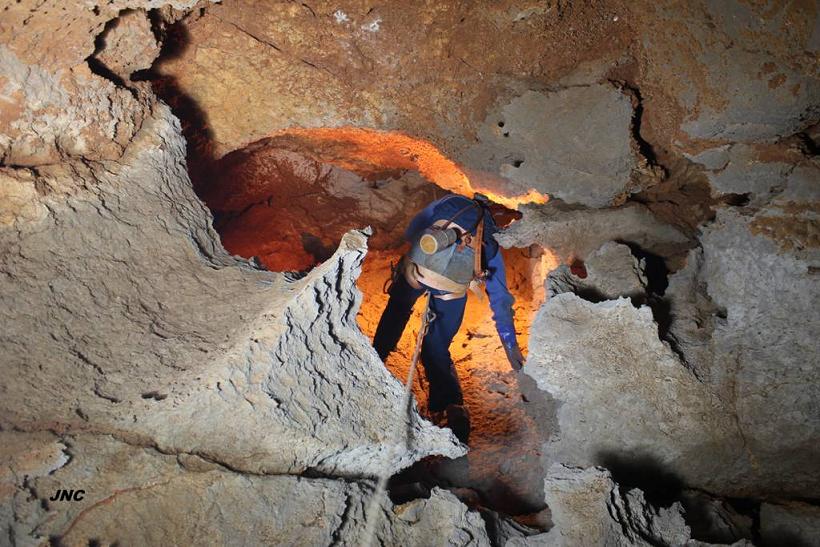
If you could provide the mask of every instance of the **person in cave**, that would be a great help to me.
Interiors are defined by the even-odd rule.
[[[524,360],[515,335],[513,306],[514,299],[507,287],[505,266],[498,244],[492,236],[498,229],[494,220],[489,200],[478,193],[473,200],[460,195],[452,194],[433,202],[413,218],[404,234],[412,249],[403,257],[395,271],[389,291],[389,301],[380,319],[374,338],[373,346],[383,361],[396,348],[418,298],[426,292],[431,293],[430,307],[434,316],[422,344],[421,359],[429,384],[429,410],[432,420],[440,425],[445,423],[462,442],[467,442],[470,429],[469,416],[463,403],[462,391],[450,353],[449,347],[463,320],[468,288],[479,294],[479,286],[483,284],[488,295],[497,332],[513,370],[520,370]]]

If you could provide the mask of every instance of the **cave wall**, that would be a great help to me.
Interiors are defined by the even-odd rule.
[[[119,540],[160,541],[145,520],[160,518],[172,538],[241,538],[286,543],[295,536],[323,545],[359,536],[362,512],[397,420],[401,386],[381,365],[354,320],[361,298],[354,286],[366,249],[367,233],[352,230],[325,261],[305,276],[272,273],[225,252],[186,171],[186,159],[205,164],[286,129],[355,126],[402,132],[431,142],[478,180],[502,181],[507,192],[535,189],[556,199],[524,208],[524,218],[498,238],[506,246],[541,245],[565,261],[591,258],[604,243],[617,239],[664,258],[673,271],[666,294],[656,294],[670,315],[623,300],[588,302],[571,290],[546,302],[532,328],[526,371],[560,404],[559,434],[544,439],[546,462],[583,466],[638,456],[711,493],[777,499],[761,517],[765,531],[793,521],[790,498],[816,495],[820,441],[816,352],[818,283],[817,7],[810,3],[538,2],[511,0],[483,5],[254,2],[117,1],[104,4],[24,1],[0,5],[0,335],[3,377],[0,387],[0,523],[11,544],[36,544],[61,536],[70,544]],[[484,521],[448,492],[437,491],[431,498],[395,507],[387,501],[379,536],[385,543],[430,544],[449,536],[458,544],[489,544]],[[394,472],[429,454],[458,457],[465,447],[413,413],[414,444],[388,463]],[[88,489],[87,499],[76,505],[46,502],[57,487]],[[664,513],[662,537],[689,538],[675,513]],[[602,538],[645,534],[608,521],[601,510]],[[598,471],[589,473],[598,493],[615,487]],[[550,484],[575,481],[573,473],[556,468]],[[643,500],[635,495],[616,505],[642,512]],[[418,197],[419,184],[406,184],[407,204]],[[213,507],[189,501],[204,490]],[[268,522],[272,507],[286,515]]]

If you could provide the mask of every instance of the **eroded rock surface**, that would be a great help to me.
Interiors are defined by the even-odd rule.
[[[514,182],[525,192],[531,187],[569,203],[578,203],[592,207],[602,207],[623,199],[629,191],[640,157],[631,134],[633,111],[630,97],[610,85],[594,85],[586,87],[571,88],[551,93],[527,92],[490,113],[478,131],[479,142],[465,154],[471,166],[496,173]]]
[[[260,542],[271,545],[359,545],[363,539],[365,507],[372,492],[371,483],[324,478],[309,479],[291,475],[243,474],[191,455],[167,455],[150,448],[130,445],[106,436],[81,435],[64,437],[65,447],[53,440],[42,448],[56,448],[58,461],[42,460],[49,465],[44,469],[12,465],[16,474],[12,500],[3,498],[2,511],[13,513],[11,536],[21,545],[59,536],[65,545],[83,545],[94,542],[154,545],[167,543],[213,545]],[[450,538],[452,545],[489,546],[481,516],[468,510],[450,493],[435,489],[428,498],[396,506],[386,501],[380,509],[385,516],[376,531],[376,542],[418,545],[438,543],[440,538]],[[14,461],[37,461],[21,442],[31,444],[43,441],[39,435],[1,433],[0,438],[12,445],[4,450]],[[85,491],[81,499],[71,502],[47,501],[58,489],[80,487]]]
[[[817,470],[820,417],[815,404],[820,380],[815,369],[817,321],[813,308],[819,293],[818,282],[811,270],[818,265],[817,250],[806,243],[800,244],[800,233],[788,230],[803,217],[809,226],[815,226],[799,212],[797,217],[773,206],[750,216],[731,211],[720,212],[717,221],[706,229],[702,241],[703,251],[693,251],[686,268],[671,278],[668,293],[671,302],[673,319],[670,331],[692,368],[735,415],[744,438],[744,443],[759,469],[783,468],[782,447],[787,446],[794,469],[789,472],[790,480],[780,481],[774,476],[766,477],[760,486],[791,495],[809,495]],[[764,217],[768,225],[780,227],[781,232],[757,229]],[[779,240],[774,238],[779,232],[787,236]]]
[[[562,293],[571,292],[593,302],[616,299],[620,297],[630,298],[635,302],[641,302],[646,298],[647,279],[644,271],[645,261],[636,259],[632,254],[628,246],[614,242],[607,242],[591,254],[583,264],[584,276],[575,275],[568,265],[562,265],[548,274],[547,283],[549,296],[555,296]]]
[[[636,488],[624,493],[604,468],[575,468],[553,464],[545,481],[546,500],[552,511],[555,526],[548,533],[526,538],[514,538],[507,543],[508,547],[543,546],[618,546],[685,545],[690,537],[690,531],[684,522],[681,505],[675,504],[668,508],[656,508],[647,503],[642,492]]]
[[[404,423],[400,384],[388,373],[354,322],[361,297],[353,285],[365,251],[365,234],[349,233],[334,256],[302,279],[257,270],[225,254],[209,226],[207,210],[195,199],[182,164],[183,142],[167,109],[160,109],[131,146],[124,161],[79,172],[93,189],[67,198],[58,192],[67,173],[57,169],[34,175],[35,185],[48,191],[27,197],[48,212],[43,216],[17,216],[1,236],[4,249],[2,337],[6,375],[2,387],[2,428],[105,434],[170,454],[195,454],[237,471],[260,474],[295,474],[311,469],[315,473],[352,477],[372,476],[384,469],[384,451],[396,441],[396,427]],[[387,464],[393,472],[430,453],[459,456],[464,452],[449,432],[434,427],[413,414],[411,418],[412,443]]]
[[[633,243],[641,248],[662,256],[667,256],[679,251],[682,246],[686,246],[688,239],[680,230],[659,220],[644,206],[634,203],[619,208],[591,209],[568,206],[556,200],[543,205],[522,205],[523,219],[514,223],[506,230],[495,237],[505,247],[526,247],[533,244],[537,244],[554,252],[562,261],[570,263],[576,258],[586,260],[588,256],[606,242],[614,240]]]
[[[739,487],[738,478],[745,488],[753,488],[756,484],[742,438],[733,417],[724,405],[682,365],[670,348],[659,339],[651,310],[645,306],[637,309],[625,298],[593,304],[571,293],[564,293],[549,299],[540,311],[533,325],[525,371],[559,402],[558,416],[560,432],[545,446],[544,455],[546,463],[564,462],[574,465],[601,465],[612,467],[639,461],[647,474],[674,475],[687,483],[714,491],[730,491]]]

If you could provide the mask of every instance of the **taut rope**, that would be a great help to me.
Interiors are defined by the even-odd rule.
[[[379,475],[377,484],[365,513],[365,527],[361,543],[362,547],[370,547],[375,534],[375,530],[381,513],[379,509],[386,491],[386,486],[390,473],[390,466],[398,450],[403,430],[398,424],[395,434],[395,443],[386,452],[383,469]],[[430,307],[432,296],[427,290],[423,296],[428,297],[422,316],[422,320],[404,388],[401,408],[409,414],[410,404],[412,396],[412,387],[423,340],[428,330],[430,323],[436,318]]]

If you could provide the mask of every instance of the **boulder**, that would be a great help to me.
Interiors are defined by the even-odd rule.
[[[607,242],[591,254],[583,264],[585,277],[574,274],[569,266],[563,265],[549,273],[547,280],[548,293],[550,297],[567,292],[571,292],[593,302],[616,299],[620,297],[630,298],[635,303],[641,303],[646,300],[647,280],[644,270],[646,261],[636,259],[628,246],[614,242]]]

